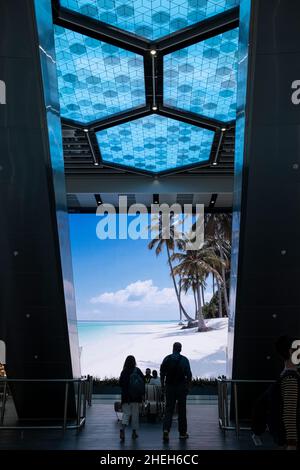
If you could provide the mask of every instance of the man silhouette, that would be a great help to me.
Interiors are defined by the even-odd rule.
[[[187,429],[186,406],[186,399],[189,387],[192,377],[189,360],[184,356],[180,354],[182,347],[181,343],[176,342],[173,346],[173,354],[166,356],[161,365],[160,369],[161,383],[166,395],[166,408],[163,426],[163,438],[164,442],[169,442],[169,434],[176,401],[178,402],[178,421],[179,439],[188,439]]]

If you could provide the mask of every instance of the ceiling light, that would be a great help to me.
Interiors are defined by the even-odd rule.
[[[155,56],[157,52],[155,49],[151,49],[153,50],[150,50],[150,54],[154,56]]]
[[[154,111],[158,111],[156,110],[158,109],[156,105],[154,105],[153,107],[152,105],[152,110]]]
[[[90,130],[86,128],[84,129],[83,129],[85,133],[88,133],[89,131]]]
[[[159,204],[159,194],[153,194],[153,203],[155,204]]]
[[[216,194],[215,192],[213,195],[212,193],[211,199],[209,205],[210,208],[214,207],[215,204],[217,200],[218,196],[217,192]]]
[[[102,200],[100,194],[95,194],[95,199],[98,206],[101,205],[102,205]]]
[[[228,129],[225,128],[221,128],[221,131],[224,132]]]

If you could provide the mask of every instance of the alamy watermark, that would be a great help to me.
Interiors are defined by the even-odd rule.
[[[292,349],[295,349],[291,357],[291,360],[294,365],[299,365],[300,363],[300,340],[294,340],[292,344]]]
[[[300,80],[294,80],[291,85],[291,89],[294,91],[292,91],[291,100],[294,105],[299,105],[300,103]]]
[[[0,105],[5,105],[6,103],[6,85],[4,81],[2,80],[0,80]]]
[[[98,206],[96,214],[100,219],[96,228],[96,234],[98,238],[102,240],[109,239],[130,239],[134,240],[143,239],[166,239],[182,240],[185,244],[186,250],[198,250],[204,245],[204,204],[184,204],[183,208],[179,203],[169,205],[165,203],[161,204],[151,204],[150,213],[146,205],[139,203],[134,204],[128,207],[127,200],[127,196],[119,196],[118,215],[115,206],[111,204],[102,204]]]

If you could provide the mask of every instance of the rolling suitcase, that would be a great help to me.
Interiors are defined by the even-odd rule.
[[[122,417],[122,406],[121,402],[117,401],[115,402],[114,403],[114,410],[116,414],[117,418],[117,421],[120,422]]]

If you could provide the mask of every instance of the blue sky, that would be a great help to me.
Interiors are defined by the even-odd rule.
[[[93,214],[71,214],[69,217],[70,223],[71,241],[77,313],[78,320],[169,320],[178,319],[178,307],[167,263],[166,253],[162,253],[159,257],[147,248],[148,240],[101,240],[97,238],[96,228],[100,218]],[[185,305],[193,312],[193,304],[191,296],[186,296]]]

